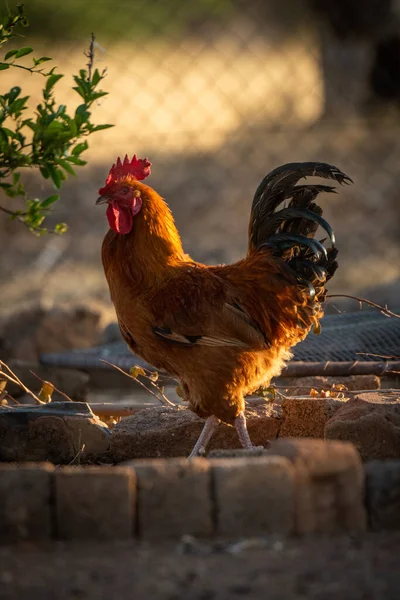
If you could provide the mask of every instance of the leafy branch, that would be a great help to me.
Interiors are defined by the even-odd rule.
[[[55,86],[65,75],[56,72],[57,66],[49,70],[41,65],[53,59],[48,57],[33,58],[31,66],[21,65],[18,60],[33,53],[33,49],[29,46],[8,50],[0,64],[0,71],[12,68],[17,68],[45,77],[41,100],[37,106],[33,116],[24,118],[29,107],[30,96],[24,96],[20,87],[15,86],[8,92],[0,96],[0,187],[7,198],[23,197],[25,205],[24,210],[17,210],[1,205],[0,210],[23,223],[33,232],[37,234],[47,233],[48,229],[41,225],[59,197],[58,192],[43,199],[29,197],[21,180],[21,170],[25,168],[37,168],[43,178],[52,180],[56,189],[60,189],[64,180],[70,175],[75,175],[75,168],[86,164],[81,155],[88,149],[87,137],[96,132],[113,126],[109,124],[93,124],[91,111],[94,103],[108,93],[98,88],[106,73],[105,69],[101,72],[94,68],[94,35],[92,34],[89,50],[85,54],[88,58],[87,69],[81,69],[78,75],[73,76],[75,85],[72,89],[79,95],[82,101],[72,115],[67,109],[66,105],[57,104],[55,97]],[[24,12],[23,5],[19,5],[15,13],[9,12],[0,19],[0,49],[7,42],[16,37],[21,37],[15,30],[19,27],[28,27],[29,23]],[[60,223],[54,227],[54,233],[63,233],[66,229],[65,223]]]

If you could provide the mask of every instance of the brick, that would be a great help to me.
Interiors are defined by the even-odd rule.
[[[302,437],[323,438],[326,424],[331,417],[341,408],[348,398],[339,399],[310,397],[290,397],[282,401],[282,424],[279,433],[279,437]]]
[[[55,478],[56,528],[58,539],[66,540],[113,539],[127,539],[133,537],[134,527],[135,501],[136,490],[135,485],[135,475],[132,469],[121,467],[103,467],[89,466],[84,468],[76,467],[66,467],[58,469],[54,474]]]
[[[373,531],[383,530],[400,530],[400,460],[393,460],[379,461],[378,460],[369,462],[365,465],[366,479],[366,501],[370,526]]]
[[[284,456],[292,462],[295,470],[296,520],[296,533],[323,533],[364,531],[366,527],[366,514],[363,502],[364,498],[364,473],[360,457],[354,446],[350,443],[309,439],[293,439],[272,440],[269,452],[273,455]]]
[[[217,534],[226,537],[249,536],[270,533],[288,534],[293,532],[295,520],[294,469],[289,459],[277,456],[254,457],[249,457],[229,459],[215,459],[211,461],[216,509]]]
[[[38,463],[32,464],[26,463],[20,466],[12,464],[0,464],[0,539],[1,543],[22,540],[47,540],[51,538],[52,531],[51,510],[51,474],[53,470],[53,466],[47,463]]]
[[[136,473],[138,485],[138,512],[137,525],[138,535],[144,539],[176,539],[186,534],[198,537],[210,536],[212,532],[211,481],[209,463],[205,459],[199,458],[191,460],[176,458],[174,459],[157,459],[129,461]]]

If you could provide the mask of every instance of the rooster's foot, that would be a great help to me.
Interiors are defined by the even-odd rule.
[[[248,450],[259,449],[262,447],[255,447],[252,443],[247,429],[246,418],[244,412],[241,412],[235,420],[234,425],[238,434],[239,440],[243,448]]]
[[[206,451],[207,446],[209,442],[220,422],[218,418],[214,416],[209,416],[206,421],[202,431],[193,449],[188,458],[191,458],[204,455]]]

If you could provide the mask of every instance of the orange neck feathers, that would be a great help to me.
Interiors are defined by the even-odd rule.
[[[140,182],[140,188],[143,199],[143,205],[141,211],[134,217],[132,231],[126,235],[120,235],[110,230],[106,236],[103,246],[103,261],[106,269],[107,260],[106,255],[110,254],[116,254],[114,263],[126,272],[128,268],[130,278],[135,280],[140,285],[152,285],[163,280],[167,275],[167,267],[173,266],[185,259],[182,243],[171,212],[168,206],[155,190]]]

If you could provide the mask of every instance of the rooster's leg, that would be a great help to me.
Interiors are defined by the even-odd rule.
[[[235,420],[234,424],[241,444],[244,449],[251,449],[255,448],[251,441],[247,428],[246,421],[246,417],[242,411]]]
[[[209,416],[206,421],[202,431],[193,449],[188,458],[192,458],[198,456],[200,456],[204,454],[207,446],[216,429],[220,422],[218,418],[214,416]]]

